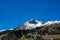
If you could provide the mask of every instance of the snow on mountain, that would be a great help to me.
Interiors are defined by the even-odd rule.
[[[26,22],[22,25],[15,29],[19,30],[19,29],[23,30],[24,28],[24,30],[31,29],[38,27],[41,27],[45,25],[49,25],[57,23],[60,23],[60,21],[53,21],[43,22],[33,19],[30,20]]]
[[[1,31],[0,29],[0,32],[5,31],[6,31],[6,29],[2,29]]]
[[[8,30],[13,30],[15,28],[12,28]]]
[[[43,22],[36,20],[32,19],[23,24],[26,26],[22,28],[27,29],[32,29],[37,27],[41,27],[41,26],[53,24],[58,23],[60,23],[60,21],[50,21],[43,23],[45,22],[41,23]]]
[[[23,24],[26,25],[25,29],[30,29],[42,26],[42,22],[37,20],[32,19]]]
[[[25,29],[23,30],[32,29],[37,27],[41,27],[45,25],[49,25],[57,23],[60,23],[60,21],[53,21],[43,22],[33,19],[30,20],[26,22],[22,25],[16,28],[16,30],[21,30]],[[0,30],[0,32],[3,31],[5,31],[5,28],[4,30]],[[13,29],[8,29],[11,30],[15,30]]]
[[[8,29],[3,29],[1,30],[0,31],[1,32],[6,31]],[[10,29],[8,30],[14,30],[12,29],[14,28]]]
[[[46,25],[55,24],[56,23],[60,23],[60,21],[56,21],[58,20],[54,21],[49,21],[44,23],[43,26]]]

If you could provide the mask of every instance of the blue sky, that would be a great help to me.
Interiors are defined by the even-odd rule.
[[[32,19],[31,18],[35,19],[46,22],[46,21],[53,20],[60,20],[60,0],[0,0],[0,29],[7,29],[14,28],[22,24],[28,20]]]

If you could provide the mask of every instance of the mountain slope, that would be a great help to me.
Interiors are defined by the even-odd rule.
[[[42,40],[42,35],[47,35],[45,34],[52,35],[60,35],[60,21],[53,21],[43,22],[32,19],[30,20],[25,23],[21,25],[16,28],[15,28],[12,30],[8,30],[0,31],[0,40]]]

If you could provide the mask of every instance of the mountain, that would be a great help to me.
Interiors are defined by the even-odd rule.
[[[43,22],[33,19],[30,20],[24,23],[16,28],[8,30],[0,30],[0,40],[43,40],[42,38],[43,34],[44,36],[47,35],[60,35],[60,21],[53,21]]]
[[[28,21],[22,25],[15,29],[18,30],[24,30],[31,29],[42,26],[43,22],[33,19],[32,19]]]

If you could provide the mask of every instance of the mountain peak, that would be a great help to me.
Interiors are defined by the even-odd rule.
[[[17,30],[19,29],[23,30],[24,28],[24,30],[31,29],[42,26],[43,23],[40,21],[33,19],[30,20],[26,22],[21,26],[18,27]]]
[[[30,24],[37,24],[38,22],[38,20],[32,19],[28,21]]]

